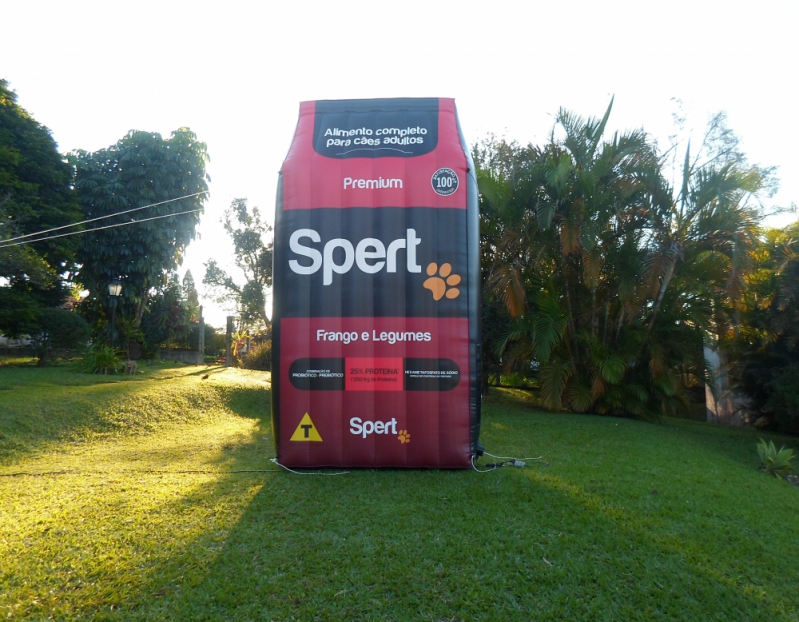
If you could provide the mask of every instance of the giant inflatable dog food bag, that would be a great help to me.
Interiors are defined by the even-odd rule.
[[[479,220],[474,166],[460,130],[454,99],[391,99],[302,102],[298,125],[280,176],[275,223],[273,317],[272,423],[279,464],[290,467],[470,467],[477,446],[480,418],[479,369]]]

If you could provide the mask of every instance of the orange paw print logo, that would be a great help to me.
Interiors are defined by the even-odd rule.
[[[440,267],[435,263],[430,263],[426,270],[427,274],[430,278],[425,281],[423,285],[433,293],[434,300],[437,301],[445,296],[449,299],[457,298],[461,291],[456,287],[461,281],[461,277],[456,274],[451,274],[452,268],[449,263],[444,263]]]
[[[411,438],[410,433],[406,430],[400,430],[398,437],[398,440],[403,444],[409,443]]]

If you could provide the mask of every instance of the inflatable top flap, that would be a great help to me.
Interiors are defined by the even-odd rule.
[[[429,98],[303,102],[293,142],[281,171],[275,222],[273,321],[272,423],[279,462],[287,466],[469,467],[479,432],[479,251],[476,183],[469,153],[460,133],[454,100]]]
[[[431,183],[413,183],[425,176],[429,182],[429,171],[445,167],[455,171],[460,180],[465,180],[469,166],[459,132],[454,99],[390,99],[371,100],[303,102],[300,107],[300,116],[294,140],[283,167],[283,209],[343,208],[352,207],[429,207],[466,208],[466,192],[457,193],[450,185],[447,193],[438,193]]]

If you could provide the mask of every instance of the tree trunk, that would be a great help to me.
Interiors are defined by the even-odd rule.
[[[141,322],[146,308],[149,297],[149,286],[143,288],[140,300],[137,304],[135,312],[135,322],[133,328],[137,329],[141,326]]]
[[[661,286],[655,303],[651,320],[648,329],[651,332],[660,308],[662,304],[667,289],[676,267],[677,257],[675,256],[670,263],[661,283]]]
[[[704,346],[704,356],[711,375],[710,382],[706,382],[705,388],[706,394],[706,413],[708,422],[741,427],[747,423],[749,401],[729,384],[729,369],[725,353],[716,345]]]
[[[561,262],[562,272],[564,279],[564,289],[568,312],[568,324],[572,341],[576,338],[576,332],[574,322],[574,317],[569,289],[569,281],[567,268],[565,260],[565,256],[561,252]]]

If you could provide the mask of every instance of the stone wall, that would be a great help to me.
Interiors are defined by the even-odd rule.
[[[194,365],[199,365],[203,363],[203,358],[202,353],[198,350],[176,350],[172,349],[168,350],[164,349],[160,351],[162,360],[172,360]]]

